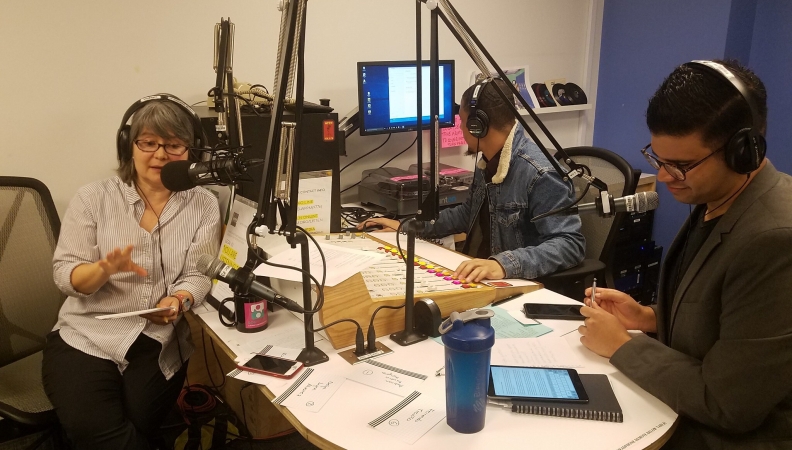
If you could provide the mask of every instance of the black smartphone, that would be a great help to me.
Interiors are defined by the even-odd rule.
[[[261,355],[256,355],[244,364],[236,366],[240,369],[256,373],[283,378],[290,378],[296,374],[303,366],[301,362],[279,358],[271,356]]]
[[[578,374],[575,369],[555,368],[520,367],[491,365],[488,391],[488,397],[513,400],[527,400],[557,402],[587,403],[589,399]]]
[[[559,304],[524,303],[524,312],[526,317],[534,319],[552,319],[575,320],[584,320],[585,318],[580,312],[582,305]]]

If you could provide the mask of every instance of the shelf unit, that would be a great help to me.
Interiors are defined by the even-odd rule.
[[[540,114],[555,113],[588,110],[592,109],[592,104],[583,104],[581,105],[558,106],[552,107],[540,107],[533,110],[538,116]],[[529,113],[525,112],[520,114],[526,117]]]

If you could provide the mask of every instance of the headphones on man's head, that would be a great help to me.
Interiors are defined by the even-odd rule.
[[[202,148],[206,145],[207,140],[202,127],[200,118],[194,110],[188,105],[177,97],[166,93],[161,93],[141,98],[132,104],[124,114],[121,124],[117,134],[117,155],[120,162],[129,161],[132,157],[130,137],[131,126],[127,123],[132,116],[134,114],[149,102],[160,101],[170,102],[176,105],[187,114],[192,123],[193,131],[193,142],[189,143],[191,148]],[[192,151],[190,154],[192,160]]]
[[[492,78],[486,78],[477,82],[473,90],[469,105],[469,114],[466,123],[467,128],[472,136],[479,139],[483,138],[487,135],[489,126],[489,118],[485,111],[478,108],[478,101],[489,82],[493,80]]]
[[[749,128],[742,128],[731,137],[724,150],[725,160],[728,167],[740,174],[747,174],[757,169],[765,157],[766,149],[766,140],[760,133],[759,115],[758,108],[749,90],[742,81],[723,65],[712,61],[697,60],[685,64],[694,68],[701,68],[724,79],[734,86],[745,100],[751,112],[753,125]]]

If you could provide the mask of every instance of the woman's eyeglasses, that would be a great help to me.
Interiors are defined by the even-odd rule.
[[[161,144],[153,141],[143,140],[135,140],[134,142],[137,147],[143,152],[152,153],[157,151],[161,146],[167,154],[175,156],[181,156],[188,150],[187,146],[179,144]]]

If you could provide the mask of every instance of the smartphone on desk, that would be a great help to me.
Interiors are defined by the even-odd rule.
[[[303,367],[303,363],[297,361],[284,359],[266,355],[256,355],[247,362],[241,365],[236,365],[239,369],[256,373],[266,375],[282,378],[291,378]]]
[[[488,396],[496,399],[583,403],[587,403],[589,399],[581,380],[576,370],[563,368],[522,367],[491,365],[490,370],[490,378],[488,390]]]
[[[584,320],[585,318],[580,312],[582,305],[561,304],[524,303],[524,312],[527,317],[533,319],[548,319],[571,320]]]

